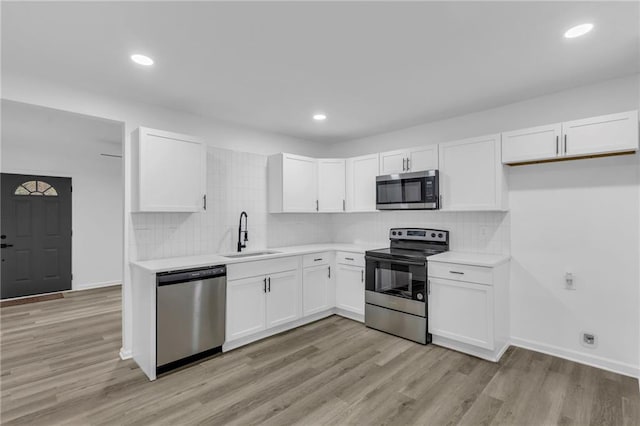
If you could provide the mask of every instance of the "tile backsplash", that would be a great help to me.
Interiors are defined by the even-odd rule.
[[[383,247],[388,245],[389,229],[396,227],[410,227],[440,229],[450,231],[450,250],[489,253],[503,253],[508,254],[510,250],[510,237],[509,214],[505,212],[449,212],[417,210],[415,211],[390,211],[366,213],[338,214],[333,214],[331,223],[332,241],[337,242],[379,244]]]
[[[451,234],[451,250],[496,253],[509,253],[509,214],[499,212],[461,212],[405,211],[341,214],[269,214],[267,208],[267,156],[209,147],[207,157],[207,211],[202,213],[132,213],[133,233],[131,252],[133,259],[141,260],[194,255],[232,252],[236,250],[239,214],[243,211],[247,211],[249,238],[246,249],[251,250],[273,247],[326,242],[371,243],[388,245],[388,230],[392,227],[426,227],[449,230]]]
[[[200,213],[132,213],[133,233],[131,252],[134,259],[141,260],[194,255],[232,252],[236,251],[239,216],[243,210],[248,213],[248,237],[247,250],[312,243],[329,242],[332,234],[328,232],[331,220],[325,215],[301,214],[269,214],[267,207],[267,156],[208,147],[207,160],[207,211]]]

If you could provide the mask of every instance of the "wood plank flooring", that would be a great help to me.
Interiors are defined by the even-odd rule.
[[[523,349],[510,348],[498,365],[432,345],[423,346],[370,329],[356,322],[335,316],[253,344],[149,382],[132,360],[123,361],[117,356],[121,344],[120,287],[65,293],[66,298],[1,308],[1,424],[52,424],[281,425],[359,424],[366,425],[640,425],[640,396],[637,380]]]

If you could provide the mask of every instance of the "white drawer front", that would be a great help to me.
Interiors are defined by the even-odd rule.
[[[365,262],[364,255],[359,253],[345,252],[338,252],[336,256],[336,262],[339,264],[344,264],[365,267]]]
[[[428,261],[428,273],[429,277],[443,278],[458,281],[462,281],[489,285],[493,285],[493,272],[492,268],[459,264]]]
[[[303,256],[303,268],[314,266],[325,265],[330,263],[330,252],[321,252],[319,253],[308,254]]]
[[[279,272],[294,270],[298,269],[300,260],[299,256],[288,257],[268,260],[261,260],[244,262],[227,265],[227,281],[257,276],[266,275]]]

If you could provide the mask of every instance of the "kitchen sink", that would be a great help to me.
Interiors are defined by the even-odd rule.
[[[228,255],[224,255],[223,257],[230,258],[242,258],[247,257],[260,256],[281,253],[277,251],[260,251],[258,252],[252,252],[240,253]]]

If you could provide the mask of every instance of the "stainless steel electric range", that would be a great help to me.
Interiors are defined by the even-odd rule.
[[[389,231],[390,247],[366,252],[365,309],[365,322],[366,326],[424,344],[431,343],[431,336],[428,332],[428,320],[427,299],[429,295],[427,275],[427,257],[449,250],[449,231],[417,228],[394,228]]]

